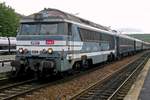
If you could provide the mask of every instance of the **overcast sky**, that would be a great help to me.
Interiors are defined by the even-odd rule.
[[[77,16],[81,17],[102,25],[109,26],[114,29],[124,28],[128,28],[140,30],[143,32],[150,33],[150,1],[148,0],[0,0],[0,2],[5,2],[7,6],[8,5],[15,9],[15,11],[21,14],[28,15],[39,11],[44,9],[45,8],[54,8],[70,13],[75,14],[79,13],[78,14]]]

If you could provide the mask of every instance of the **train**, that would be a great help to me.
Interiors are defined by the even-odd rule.
[[[0,54],[15,54],[16,50],[16,37],[0,37]]]
[[[16,55],[16,59],[11,62],[12,67],[15,67],[16,70],[14,76],[21,76],[26,74],[29,75],[36,75],[39,77],[44,77],[48,75],[53,75],[59,73],[66,73],[73,70],[79,70],[83,68],[87,68],[94,64],[111,61],[122,58],[122,57],[135,54],[136,53],[150,48],[150,44],[141,40],[137,39],[124,35],[120,34],[117,32],[112,30],[108,27],[100,25],[84,19],[62,11],[55,9],[48,8],[36,13],[23,18],[20,22],[20,26],[19,31],[16,38],[17,41],[16,46],[17,50]]]

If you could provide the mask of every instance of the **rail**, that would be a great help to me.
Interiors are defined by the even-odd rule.
[[[86,100],[90,100],[95,99],[93,100],[100,99],[105,100],[109,99],[107,100],[112,100],[112,99],[116,100],[116,98],[119,99],[118,96],[121,97],[121,100],[122,100],[125,95],[127,91],[125,91],[126,89],[123,89],[123,92],[119,91],[123,88],[121,87],[127,87],[123,85],[126,84],[128,79],[132,80],[132,84],[133,83],[133,79],[131,79],[131,77],[132,75],[136,75],[136,76],[133,76],[136,78],[137,75],[137,74],[133,74],[138,71],[139,73],[140,71],[141,70],[148,59],[149,57],[148,53],[145,54],[141,57],[126,65],[125,66],[125,67],[120,70],[119,70],[112,75],[108,76],[107,78],[102,81],[103,80],[100,80],[94,84],[93,84],[87,88],[76,94],[69,99],[74,100],[81,100],[79,99]],[[132,85],[131,83],[130,81],[130,85]],[[127,89],[128,91],[129,89],[129,88]],[[130,87],[129,85],[128,87]],[[119,95],[120,93],[120,96]]]
[[[94,68],[91,70],[87,70],[89,71],[79,73],[68,77],[66,78],[67,77],[63,78],[58,78],[60,79],[53,78],[56,80],[51,80],[50,82],[46,83],[41,83],[39,84],[35,82],[36,83],[27,84],[23,84],[18,86],[18,85],[14,87],[13,85],[11,88],[8,89],[4,88],[3,87],[2,91],[0,91],[1,92],[3,96],[0,96],[0,99],[5,100],[9,99],[13,99],[27,94],[28,93],[30,93],[37,90],[48,86],[52,86],[56,84],[57,83],[64,83],[65,81],[72,80],[73,78],[81,76],[86,73],[92,72],[94,70],[98,69],[98,67]],[[6,95],[9,93],[11,95]],[[134,59],[134,61],[136,60],[138,59]],[[95,86],[97,86],[96,84]],[[3,91],[4,89],[4,93]]]
[[[35,85],[36,81],[35,83],[36,80],[34,79],[30,79],[32,80],[28,80],[15,83],[14,84],[10,84],[3,86],[0,87],[0,91],[1,95],[0,93],[0,99],[3,100],[7,100],[17,95],[18,94],[19,94],[24,91],[29,90],[33,88],[33,84],[32,86],[33,82]]]
[[[109,96],[108,100],[120,99],[118,98],[123,99],[123,97],[124,97],[131,86],[132,85],[128,86],[130,85],[128,84],[133,84],[136,78],[136,77],[141,70],[143,68],[149,57],[146,57],[137,67],[129,76],[121,85],[117,88],[111,96]]]

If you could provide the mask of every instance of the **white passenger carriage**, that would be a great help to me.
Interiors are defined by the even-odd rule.
[[[16,52],[16,38],[14,37],[0,37],[0,54],[14,53]]]

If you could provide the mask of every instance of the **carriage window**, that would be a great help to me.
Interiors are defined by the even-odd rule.
[[[82,41],[100,41],[100,33],[95,31],[84,29],[80,28],[79,30],[81,37]]]
[[[110,45],[109,42],[101,42],[100,45],[101,47],[101,51],[105,51],[110,49]]]
[[[115,43],[114,36],[109,34],[103,33],[101,35],[101,41],[107,41],[110,45],[109,49],[111,50],[112,49],[116,46],[114,46]]]

